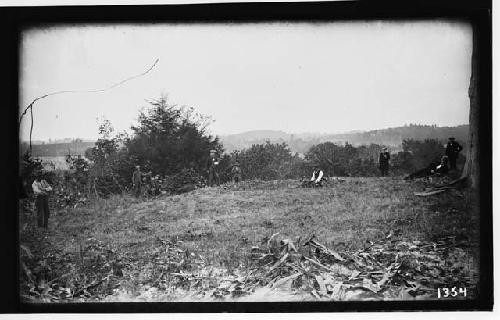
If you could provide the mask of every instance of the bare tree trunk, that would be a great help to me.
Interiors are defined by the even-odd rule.
[[[479,87],[478,86],[480,74],[479,75],[480,63],[478,54],[479,40],[479,34],[476,26],[473,26],[473,46],[471,66],[471,73],[469,91],[470,104],[469,123],[469,128],[468,151],[466,157],[466,162],[462,173],[462,177],[468,177],[471,183],[471,187],[475,189],[479,189],[479,157],[478,159],[480,145],[479,144],[479,123],[480,101]]]

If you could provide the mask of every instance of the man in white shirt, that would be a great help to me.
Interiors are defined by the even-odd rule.
[[[53,190],[50,185],[43,179],[36,178],[32,185],[33,191],[36,197],[37,219],[38,227],[44,227],[46,230],[48,227],[48,219],[50,215],[49,207],[48,202],[48,193]]]
[[[317,167],[315,167],[313,173],[313,174],[310,180],[312,182],[317,186],[321,186],[322,179],[324,174],[322,170],[321,170]]]

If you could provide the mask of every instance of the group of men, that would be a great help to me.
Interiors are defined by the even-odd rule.
[[[426,177],[447,174],[451,170],[457,171],[457,166],[456,164],[459,153],[463,150],[463,147],[452,137],[450,137],[446,147],[445,153],[442,157],[439,163],[431,163],[425,168],[416,171],[412,173],[405,177],[405,180],[422,177]]]
[[[464,148],[457,142],[456,142],[454,137],[450,137],[445,150],[445,154],[441,159],[440,163],[432,163],[426,167],[407,176],[405,179],[410,179],[416,177],[428,176],[438,174],[447,174],[449,170],[457,170],[456,163],[459,154]],[[382,176],[388,176],[389,172],[389,168],[390,154],[387,147],[384,147],[379,155],[379,169]],[[315,166],[313,172],[313,174],[310,180],[302,184],[305,186],[321,186],[324,180],[323,176],[323,172],[319,167]]]
[[[433,175],[438,174],[447,174],[451,170],[457,170],[457,165],[456,165],[459,154],[464,148],[456,141],[454,137],[450,137],[446,146],[445,153],[442,157],[440,163],[431,163],[426,167],[415,172],[407,176],[405,179],[410,179],[416,177],[421,177]],[[379,156],[379,169],[381,173],[381,176],[387,176],[389,171],[389,166],[390,154],[385,146]]]

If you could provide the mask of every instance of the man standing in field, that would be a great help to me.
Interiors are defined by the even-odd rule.
[[[211,188],[212,187],[215,181],[219,186],[219,177],[217,171],[217,167],[219,163],[218,159],[216,156],[216,150],[210,150],[210,154],[207,160],[206,166],[208,175],[208,184]]]
[[[140,167],[141,166],[137,165],[135,170],[133,173],[132,180],[134,192],[135,196],[138,197],[141,195],[142,175],[141,170],[140,172]]]
[[[384,147],[382,152],[380,153],[379,158],[379,168],[382,176],[386,176],[388,175],[389,167],[390,154],[387,147]]]
[[[48,193],[52,190],[51,186],[47,183],[47,181],[41,178],[37,177],[32,184],[32,188],[36,198],[37,217],[37,221],[38,227],[42,227],[46,229],[48,228],[48,221],[50,214],[48,200]]]
[[[446,147],[445,153],[448,158],[448,159],[450,166],[450,170],[456,170],[456,161],[460,152],[462,151],[463,147],[459,144],[456,142],[454,137],[450,137]]]
[[[240,182],[242,178],[241,169],[238,162],[235,162],[232,167],[231,171],[232,175],[232,179],[234,183]]]

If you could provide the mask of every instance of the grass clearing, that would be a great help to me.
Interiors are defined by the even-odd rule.
[[[164,242],[179,243],[184,251],[202,259],[204,266],[211,266],[226,274],[247,270],[253,266],[250,260],[252,246],[260,246],[276,233],[297,243],[315,236],[320,243],[331,249],[339,251],[353,251],[364,248],[367,242],[384,239],[391,231],[406,240],[434,241],[450,235],[469,241],[465,258],[472,269],[476,269],[478,260],[479,220],[475,201],[469,194],[453,190],[437,196],[415,197],[413,192],[422,190],[427,183],[420,181],[407,182],[399,178],[346,178],[344,182],[337,181],[327,187],[314,189],[297,188],[297,181],[243,182],[237,185],[200,189],[182,195],[166,196],[144,201],[125,195],[100,200],[83,207],[54,213],[50,219],[48,232],[32,228],[34,219],[20,229],[20,242],[40,261],[54,255],[67,257],[67,264],[75,268],[96,262],[85,262],[89,253],[81,250],[95,240],[119,257],[123,266],[109,290],[100,293],[99,300],[110,294],[117,288],[123,288],[132,296],[138,296],[165,276],[158,262],[164,251]],[[56,270],[52,267],[46,280],[68,270]],[[183,264],[184,270],[196,270],[196,264]],[[174,291],[168,296],[176,297]],[[28,268],[35,268],[33,262]]]

